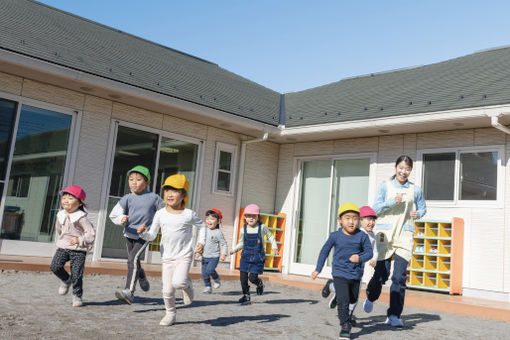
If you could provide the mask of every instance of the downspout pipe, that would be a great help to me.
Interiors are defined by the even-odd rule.
[[[499,123],[499,116],[490,116],[491,120],[491,126],[505,133],[510,135],[510,129],[503,125]]]
[[[254,143],[263,142],[267,140],[268,136],[268,132],[265,132],[263,136],[259,138],[243,141],[241,142],[240,163],[239,168],[239,172],[237,184],[237,190],[236,197],[234,215],[235,213],[234,226],[234,230],[232,242],[232,245],[236,244],[237,239],[238,235],[237,228],[239,221],[239,217],[238,213],[240,209],[243,186],[245,165],[246,145]],[[235,264],[232,256],[230,264],[230,268],[234,270]]]

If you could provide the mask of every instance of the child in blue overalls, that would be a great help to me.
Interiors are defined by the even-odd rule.
[[[240,279],[243,295],[238,301],[242,304],[251,302],[248,280],[256,286],[257,295],[262,295],[264,288],[263,281],[257,276],[263,273],[265,259],[264,234],[272,245],[273,254],[278,255],[278,249],[273,235],[266,225],[259,222],[260,208],[254,204],[250,204],[245,207],[244,214],[245,223],[240,235],[238,244],[230,251],[230,255],[242,249],[240,264]]]

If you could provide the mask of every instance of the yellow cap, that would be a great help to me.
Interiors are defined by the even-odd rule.
[[[188,194],[189,186],[189,182],[185,176],[181,174],[175,174],[166,178],[164,183],[163,183],[162,187],[171,187],[177,189],[182,189],[186,191],[186,196],[184,199],[184,206],[186,206],[188,202],[189,198],[189,192]]]
[[[360,213],[359,208],[357,205],[351,202],[346,202],[339,207],[338,212],[338,216],[340,216],[344,213],[350,211],[357,212],[358,214]]]

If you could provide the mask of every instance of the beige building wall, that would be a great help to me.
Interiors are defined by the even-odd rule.
[[[110,150],[109,142],[111,127],[114,120],[127,122],[201,140],[203,161],[199,170],[201,186],[196,211],[199,216],[205,218],[205,209],[216,208],[221,210],[224,218],[222,228],[230,250],[233,237],[235,214],[235,197],[237,181],[241,138],[240,134],[173,117],[171,108],[166,112],[155,112],[32,80],[0,72],[0,91],[45,103],[52,104],[79,111],[80,125],[78,132],[78,141],[75,165],[71,175],[74,183],[83,187],[86,191],[90,219],[100,234],[103,229],[102,224],[108,213],[102,205],[105,201],[102,195],[107,192],[103,185],[103,177],[108,174],[107,156]],[[248,162],[248,173],[254,171],[265,179],[261,186],[252,182],[253,176],[249,176],[246,184],[248,188],[257,189],[254,195],[265,211],[272,211],[274,203],[278,149],[272,142],[264,146],[254,146],[253,151],[250,146],[248,154],[254,151],[260,161],[257,163]],[[233,194],[229,195],[213,193],[213,182],[216,146],[218,142],[234,145],[236,151],[234,168]],[[103,238],[98,235],[97,241]]]
[[[482,128],[428,133],[387,136],[309,143],[281,144],[278,170],[278,184],[275,205],[276,209],[288,214],[292,213],[295,194],[293,185],[296,173],[295,165],[296,157],[327,155],[344,155],[371,152],[377,152],[377,161],[375,175],[377,185],[394,175],[394,163],[398,156],[407,153],[416,163],[417,151],[425,149],[437,149],[451,147],[463,147],[495,145],[506,145],[507,150],[510,146],[510,139],[501,131],[491,128]],[[510,288],[510,255],[505,246],[510,244],[510,223],[506,222],[510,212],[510,191],[505,189],[504,207],[495,205],[488,208],[451,206],[447,207],[434,206],[428,203],[428,211],[424,219],[450,219],[454,217],[463,217],[465,222],[463,273],[463,283],[466,295],[508,299]],[[510,157],[506,151],[503,160],[507,179],[510,179]],[[410,181],[417,182],[416,171],[412,171]],[[290,244],[294,240],[287,239],[286,251],[290,252]],[[286,228],[293,228],[288,224]]]

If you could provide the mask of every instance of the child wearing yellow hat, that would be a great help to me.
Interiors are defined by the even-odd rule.
[[[372,247],[367,234],[359,230],[360,212],[358,205],[348,202],[341,205],[338,211],[338,216],[337,220],[342,228],[330,234],[328,239],[322,248],[320,252],[315,271],[310,275],[314,281],[322,269],[327,258],[332,248],[334,247],[333,261],[332,266],[332,272],[337,300],[338,315],[340,322],[341,330],[339,339],[350,339],[351,324],[350,320],[349,305],[356,302],[359,294],[360,282],[363,272],[362,264],[372,258]]]
[[[189,182],[184,175],[178,174],[167,177],[163,185],[163,196],[165,203],[165,208],[158,210],[155,215],[150,229],[143,225],[139,227],[137,231],[141,238],[147,241],[153,241],[161,228],[160,248],[162,263],[162,275],[163,297],[165,305],[166,313],[159,325],[166,326],[174,324],[176,319],[175,296],[176,289],[183,289],[183,301],[186,306],[193,302],[193,291],[192,282],[188,275],[193,259],[193,226],[198,227],[197,252],[202,253],[205,242],[205,224],[193,210],[185,208],[188,202]]]

